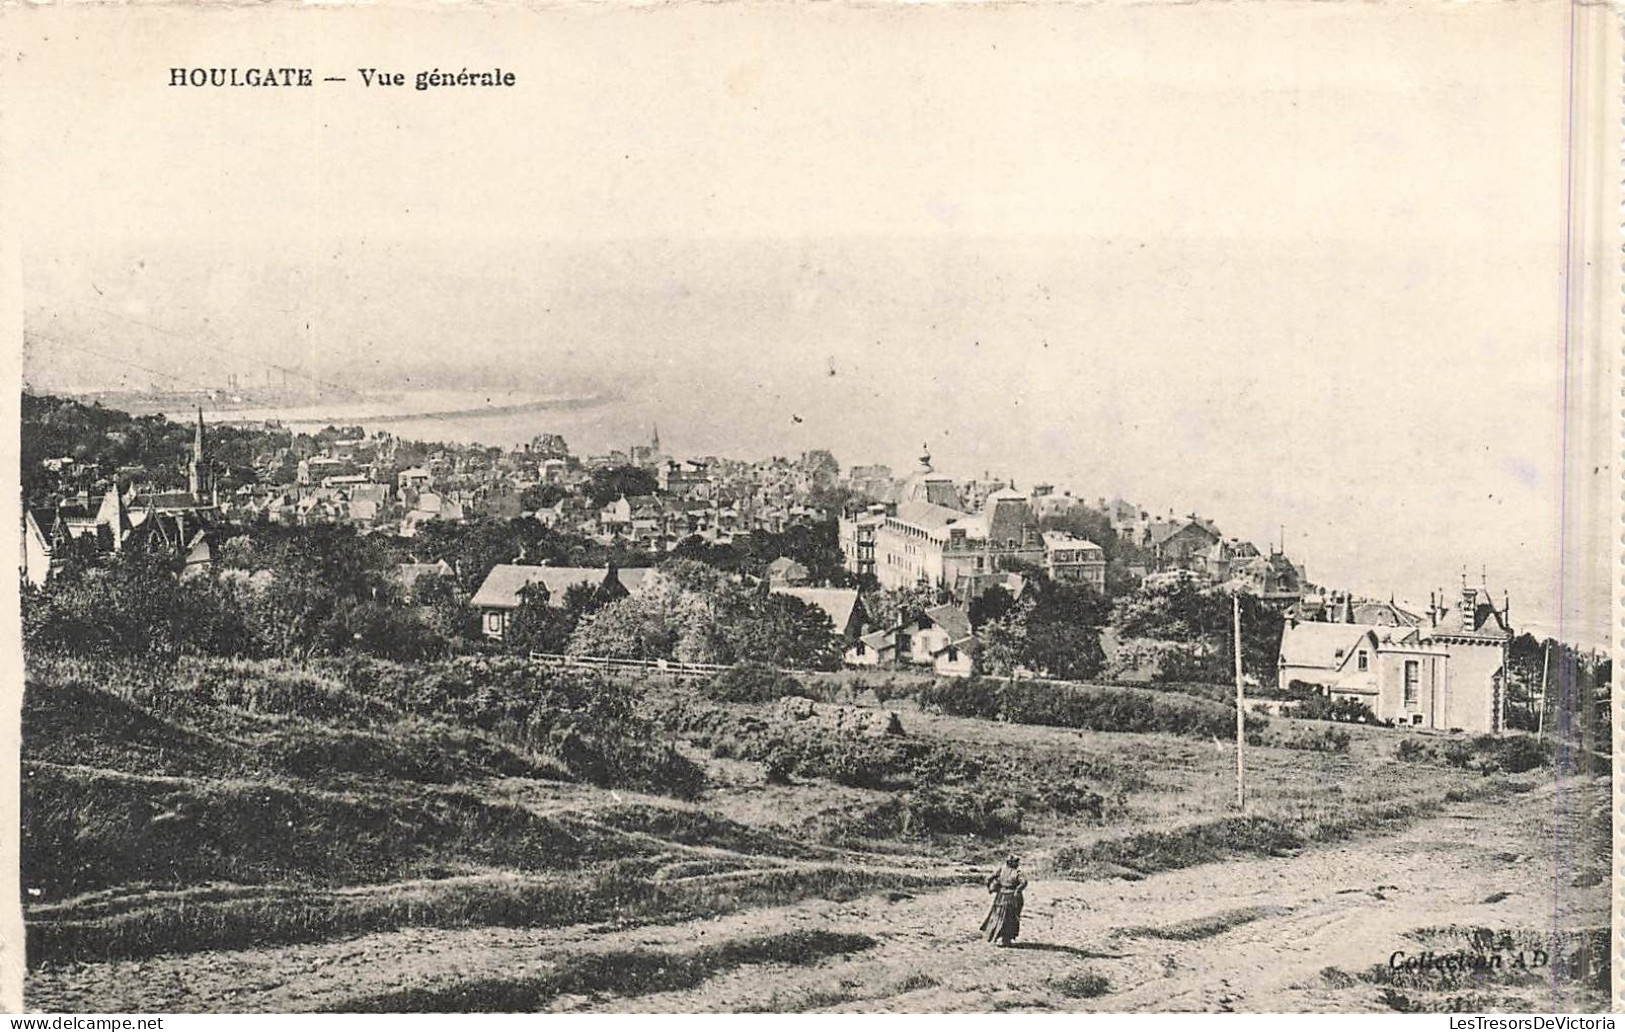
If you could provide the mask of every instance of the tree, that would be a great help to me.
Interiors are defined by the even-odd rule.
[[[977,663],[980,671],[1007,677],[1022,668],[1045,676],[1067,680],[1084,680],[1098,676],[1105,659],[1098,628],[1078,619],[1084,612],[1075,603],[1075,594],[1034,592],[1001,616],[985,624],[978,633],[979,645]]]
[[[424,623],[448,651],[479,635],[478,613],[467,605],[466,597],[459,592],[455,577],[433,574],[424,574],[414,584],[413,594],[423,614]]]
[[[1091,541],[1101,547],[1108,562],[1117,556],[1120,543],[1107,514],[1082,504],[1075,504],[1064,511],[1044,517],[1040,522],[1041,529],[1059,531]]]
[[[480,520],[464,522],[451,522],[435,520],[420,527],[416,543],[419,551],[427,561],[443,560],[453,567],[460,586],[465,593],[472,596],[496,565],[515,562],[526,542],[521,531],[509,520]]]
[[[622,496],[631,497],[654,494],[658,489],[658,481],[654,473],[638,466],[617,466],[593,470],[587,492],[595,506],[602,507]]]
[[[503,642],[512,651],[524,653],[534,652],[559,653],[565,651],[575,627],[575,621],[565,609],[551,605],[544,585],[532,584],[520,589],[518,607],[510,614]]]
[[[567,649],[570,654],[632,659],[677,659],[706,662],[715,661],[714,655],[707,654],[703,613],[698,613],[689,594],[669,583],[647,588],[634,595],[609,603],[584,617],[571,635]]]
[[[907,623],[916,618],[926,610],[939,604],[939,595],[935,589],[920,587],[885,588],[864,600],[865,609],[877,626],[888,629]]]
[[[134,550],[108,556],[102,565],[60,575],[45,590],[29,590],[23,593],[23,626],[25,647],[93,655],[137,657],[144,662],[168,666],[185,653],[248,654],[254,646],[235,598],[228,590],[204,581],[179,581],[175,562],[165,555]]]
[[[1233,666],[1229,661],[1233,630],[1231,593],[1203,587],[1187,576],[1148,586],[1117,600],[1113,621],[1122,639],[1144,638],[1187,644],[1193,647],[1170,655],[1190,658],[1176,678],[1221,683],[1233,678]],[[1252,595],[1241,594],[1243,670],[1264,683],[1272,683],[1276,675],[1284,619],[1280,611]],[[1173,671],[1164,679],[1174,679]]]
[[[1051,581],[1042,577],[1030,586],[1029,591],[1034,595],[1038,614],[1042,620],[1082,627],[1099,628],[1109,625],[1112,615],[1112,603],[1110,599],[1087,584]]]
[[[671,559],[686,559],[704,563],[716,569],[728,572],[737,572],[741,567],[743,559],[739,550],[729,544],[714,544],[696,535],[691,535],[678,542],[670,552]]]
[[[1025,616],[1018,608],[1012,608],[996,619],[990,620],[977,630],[978,648],[975,654],[975,666],[978,672],[998,676],[1011,676],[1024,665],[1027,652],[1027,626]]]
[[[1105,660],[1098,629],[1059,620],[1044,619],[1033,614],[1028,618],[1023,656],[1025,665],[1055,678],[1067,680],[1087,680],[1098,676]]]
[[[731,607],[737,612],[722,628],[729,651],[728,662],[753,662],[775,667],[822,670],[838,670],[841,660],[841,647],[829,616],[821,609],[784,594],[770,593],[764,598],[754,598]]]
[[[520,505],[523,510],[530,512],[553,507],[566,495],[564,489],[558,485],[550,483],[543,483],[526,487],[520,494]]]
[[[845,566],[845,554],[840,548],[837,522],[831,518],[814,523],[794,525],[779,533],[756,530],[740,541],[744,552],[742,568],[760,577],[772,561],[782,556],[795,560],[807,569],[811,583],[834,586],[850,586],[855,580]]]
[[[987,589],[977,598],[972,600],[968,609],[968,614],[973,626],[979,628],[987,624],[1001,620],[1015,608],[1016,602],[1011,593],[1001,586],[996,585]]]

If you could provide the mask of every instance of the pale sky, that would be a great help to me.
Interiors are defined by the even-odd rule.
[[[21,54],[6,68],[21,204],[26,322],[43,335],[209,371],[220,357],[187,341],[206,338],[329,375],[403,368],[402,351],[521,370],[529,381],[568,371],[636,381],[625,439],[655,418],[672,449],[747,456],[829,445],[844,464],[882,460],[905,472],[924,441],[949,474],[1006,473],[1213,517],[1229,532],[1266,544],[1285,523],[1289,548],[1316,581],[1421,602],[1467,567],[1512,593],[1514,621],[1555,631],[1558,606],[1567,38],[1565,4],[1182,4],[889,8],[710,5],[445,11],[62,9],[7,12]],[[167,87],[169,67],[269,64],[350,77],[308,90],[193,90]],[[513,89],[363,90],[355,69],[467,68],[515,71]],[[1568,637],[1600,637],[1607,594],[1606,525],[1593,526],[1595,574],[1564,589]],[[82,352],[44,353],[34,367],[97,374]]]

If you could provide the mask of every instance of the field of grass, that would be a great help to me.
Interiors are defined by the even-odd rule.
[[[31,656],[24,714],[22,862],[30,969],[339,940],[405,929],[618,929],[715,918],[810,900],[901,899],[976,882],[1008,850],[1024,853],[1044,878],[1134,880],[1204,864],[1287,855],[1392,833],[1455,804],[1527,791],[1532,775],[1505,771],[1506,744],[1459,745],[1378,729],[1281,720],[1257,727],[1247,757],[1250,800],[1245,816],[1232,810],[1234,753],[1209,727],[1215,703],[1139,690],[1114,702],[1105,686],[1049,703],[1028,685],[1002,702],[1033,722],[957,714],[921,686],[887,702],[903,716],[903,736],[867,737],[776,717],[773,705],[720,703],[695,686],[574,683],[506,660],[412,668],[187,660],[171,675]],[[750,964],[791,965],[868,950],[862,936],[801,931],[708,944],[698,949],[601,951],[541,973],[356,997],[354,1007],[381,1010],[533,1010],[562,995],[628,998],[680,989]],[[1240,907],[1187,921],[1121,927],[1124,936],[1196,942],[1278,914],[1269,907]],[[834,985],[775,997],[777,1010],[819,1009],[873,997]],[[1104,977],[1078,971],[1048,986],[1057,998],[1087,1000],[1111,991]],[[930,971],[898,973],[880,988],[890,996],[931,989]],[[1094,726],[1114,712],[1165,730],[1109,731]],[[1399,983],[1376,988],[1420,999]]]

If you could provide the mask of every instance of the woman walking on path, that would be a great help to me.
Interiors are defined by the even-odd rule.
[[[1020,917],[1024,902],[1024,891],[1028,883],[1019,870],[1019,857],[1011,854],[1003,867],[988,878],[986,885],[993,898],[992,906],[981,928],[987,939],[1001,947],[1008,946],[1019,935]]]

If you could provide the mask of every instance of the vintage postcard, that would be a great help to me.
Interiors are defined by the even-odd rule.
[[[1620,502],[1621,19],[1610,7],[1567,3],[741,3],[0,4],[0,190],[8,376],[5,518],[20,563],[7,608],[7,885],[0,951],[7,1009],[36,1013],[1308,1012],[1595,1015],[1615,1005],[1612,694]]]

